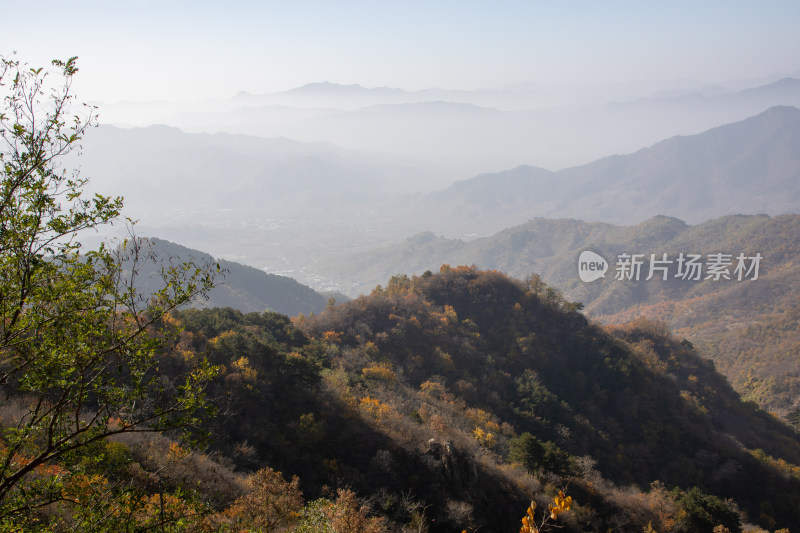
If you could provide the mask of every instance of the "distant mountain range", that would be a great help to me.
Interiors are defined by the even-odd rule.
[[[326,143],[303,143],[281,138],[268,139],[250,136],[221,134],[187,134],[175,128],[162,125],[131,129],[103,126],[89,132],[84,140],[84,154],[80,161],[83,174],[93,178],[94,189],[119,191],[128,199],[127,206],[149,220],[168,218],[177,210],[194,208],[208,216],[211,211],[230,210],[242,211],[255,210],[284,214],[296,209],[315,210],[347,207],[377,200],[388,194],[402,192],[419,177],[420,171],[394,160],[345,150]]]
[[[703,98],[725,100],[760,100],[766,97],[795,98],[799,72],[787,76],[777,76],[764,80],[722,85],[706,85],[692,80],[649,82],[589,87],[552,87],[529,83],[517,84],[495,89],[473,90],[458,90],[435,88],[409,90],[393,87],[367,87],[357,84],[346,85],[328,82],[313,82],[285,91],[268,94],[252,94],[243,90],[228,101],[233,105],[255,107],[279,104],[303,108],[323,107],[347,110],[359,109],[377,105],[409,104],[440,101],[472,104],[508,111],[517,111],[574,106],[585,107],[589,105],[634,105],[644,102],[678,102]]]
[[[780,214],[800,211],[800,109],[781,105],[744,120],[685,137],[674,137],[633,153],[606,157],[590,164],[557,171],[524,166],[503,172],[479,175],[434,192],[413,192],[428,177],[422,170],[390,157],[357,153],[326,144],[222,134],[189,134],[163,126],[125,130],[104,125],[86,138],[83,174],[92,178],[94,190],[124,194],[128,216],[141,219],[142,231],[274,272],[289,274],[316,287],[354,292],[354,288],[322,274],[332,259],[401,242],[409,236],[423,231],[464,239],[486,236],[536,217],[594,220],[633,225],[660,213],[696,223],[729,214]],[[382,273],[361,282],[384,279]]]
[[[104,119],[116,124],[137,124],[166,123],[190,132],[226,133],[288,138],[300,141],[324,141],[352,150],[368,151],[410,159],[433,175],[438,186],[467,175],[530,164],[555,170],[583,164],[610,154],[628,153],[675,135],[692,135],[724,123],[739,121],[777,105],[800,106],[800,79],[788,77],[745,89],[704,86],[696,81],[607,88],[550,88],[531,84],[481,91],[430,89],[411,91],[395,88],[315,83],[279,93],[260,95],[241,93],[228,100],[175,108],[171,114],[163,103],[135,105],[130,103],[100,106]]]
[[[773,108],[740,122],[717,127],[697,135],[671,138],[631,154],[610,156],[589,164],[554,172],[534,167],[521,167],[500,173],[486,174],[462,181],[438,192],[410,197],[407,201],[408,218],[429,221],[430,227],[449,234],[495,231],[535,217],[561,218],[566,217],[626,224],[636,223],[658,214],[670,215],[695,223],[733,213],[763,213],[776,214],[800,211],[800,108],[783,106]]]
[[[304,143],[288,140],[224,134],[188,134],[169,126],[125,129],[112,126],[101,126],[89,132],[84,140],[83,156],[75,162],[81,166],[81,175],[90,178],[90,192],[123,195],[125,202],[125,215],[140,221],[137,227],[141,234],[159,236],[215,255],[283,273],[299,270],[308,259],[348,248],[385,243],[386,232],[375,233],[374,211],[382,202],[415,189],[429,178],[423,171],[398,159],[349,151],[324,143]],[[393,230],[398,237],[405,236],[405,228],[398,227]]]

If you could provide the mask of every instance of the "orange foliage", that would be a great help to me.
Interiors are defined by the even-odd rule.
[[[389,405],[381,402],[374,398],[368,396],[361,399],[359,405],[360,409],[372,418],[378,421],[382,421],[391,416],[397,416],[397,412]]]
[[[276,531],[294,522],[298,515],[298,511],[303,507],[303,498],[299,486],[299,480],[295,475],[290,482],[285,480],[280,473],[267,467],[255,472],[248,482],[252,491],[237,499],[223,514],[245,530],[257,530],[267,532]]]
[[[337,343],[341,343],[342,339],[342,334],[338,332],[332,331],[325,331],[323,334],[323,340],[330,342]]]
[[[367,513],[367,509],[359,504],[353,491],[345,489],[337,489],[337,501],[325,508],[325,512],[332,530],[338,533],[380,533],[385,531],[385,526],[384,519],[379,517],[368,517]]]

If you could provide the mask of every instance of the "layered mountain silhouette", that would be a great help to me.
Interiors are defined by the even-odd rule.
[[[581,91],[576,88],[558,91],[542,87],[507,88],[487,91],[452,91],[433,89],[418,91],[318,83],[268,95],[240,95],[220,106],[219,110],[165,116],[162,121],[192,131],[240,133],[270,137],[283,136],[302,141],[326,141],[349,149],[364,150],[413,158],[429,168],[435,166],[440,183],[463,175],[528,164],[558,169],[579,165],[613,153],[628,153],[674,135],[696,134],[721,124],[742,120],[775,105],[800,106],[800,79],[785,78],[760,86],[737,91],[727,89],[694,87],[675,93],[646,95],[648,91],[611,93]]]
[[[273,271],[291,273],[305,283],[315,283],[316,263],[402,241],[415,233],[430,231],[451,238],[469,239],[489,235],[537,217],[567,218],[633,225],[662,213],[694,224],[732,213],[780,215],[800,209],[800,109],[781,105],[739,122],[721,126],[696,135],[671,138],[631,154],[610,156],[586,165],[555,171],[526,166],[464,180],[436,192],[412,193],[426,177],[425,172],[396,159],[344,150],[330,145],[234,135],[187,134],[166,126],[126,130],[102,126],[86,139],[83,174],[91,177],[97,191],[115,190],[124,194],[129,215],[141,219],[145,232]],[[336,284],[336,277],[314,286]]]
[[[796,212],[800,204],[800,109],[787,106],[775,107],[743,121],[718,127],[697,135],[671,138],[631,154],[610,156],[589,164],[554,172],[539,168],[525,166],[498,173],[480,175],[437,192],[410,198],[406,207],[410,217],[422,217],[424,213],[434,213],[435,221],[430,227],[449,234],[496,231],[534,217],[568,218],[624,224],[636,223],[658,214],[674,216],[694,224],[728,214],[776,214]]]
[[[210,212],[223,210],[258,211],[272,218],[276,213],[286,215],[296,209],[323,210],[335,203],[338,208],[371,202],[390,192],[399,193],[419,171],[388,160],[341,149],[327,143],[303,143],[281,138],[269,139],[240,135],[187,134],[173,127],[158,125],[145,128],[124,129],[111,126],[102,126],[88,134],[84,142],[84,155],[80,160],[83,174],[92,178],[94,189],[119,191],[127,200],[126,205],[138,216],[146,215],[148,220],[168,218],[177,211],[200,211],[206,220]]]

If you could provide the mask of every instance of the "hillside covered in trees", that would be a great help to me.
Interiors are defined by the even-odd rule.
[[[348,348],[371,356],[350,368],[369,376],[372,361],[402,377],[413,388],[436,388],[464,402],[464,408],[485,411],[502,429],[493,431],[477,424],[471,429],[478,441],[484,430],[497,440],[487,447],[502,456],[504,441],[528,433],[556,446],[570,458],[586,458],[601,475],[624,486],[632,484],[645,488],[655,481],[688,489],[695,485],[725,498],[735,498],[754,521],[763,511],[761,502],[744,503],[755,493],[767,494],[782,484],[755,457],[775,457],[796,465],[798,449],[796,434],[766,414],[742,402],[709,360],[700,357],[688,342],[672,338],[663,324],[638,321],[609,331],[587,322],[576,307],[535,277],[522,284],[495,272],[483,272],[463,267],[451,269],[445,266],[439,274],[410,278],[395,276],[385,289],[302,322],[302,327],[316,337],[333,336]],[[792,496],[784,503],[790,515],[796,507]],[[569,459],[554,470],[569,469]],[[795,491],[787,486],[777,491],[786,494]],[[371,397],[382,398],[380,385]],[[787,516],[788,524],[798,519]]]
[[[477,265],[481,268],[497,269],[520,279],[534,272],[573,300],[584,302],[586,313],[607,324],[622,324],[641,316],[665,321],[675,332],[697,345],[704,356],[712,359],[741,395],[782,416],[797,417],[795,401],[800,385],[800,359],[796,358],[800,344],[796,325],[800,264],[800,217],[796,215],[770,216],[731,215],[692,226],[672,217],[657,216],[633,226],[538,218],[486,238],[465,241],[442,238],[427,232],[408,239],[405,243],[327,264],[331,277],[354,281],[346,272],[358,271],[362,278],[360,289],[365,291],[364,280],[383,280],[397,271],[420,274],[443,263]],[[646,280],[651,254],[658,258],[665,252],[672,260],[681,253],[711,254],[718,253],[762,255],[758,280],[752,281],[702,279],[697,281],[674,278]],[[585,250],[594,250],[610,262],[605,278],[584,284],[577,272],[578,256]],[[615,258],[624,253],[643,254],[642,274],[639,280],[616,280]]]
[[[577,308],[535,277],[519,282],[496,272],[443,266],[440,273],[413,277],[397,276],[371,294],[294,321],[274,313],[243,313],[229,309],[191,309],[171,314],[161,326],[174,333],[174,344],[163,355],[158,369],[165,377],[180,376],[199,358],[207,358],[219,371],[206,390],[218,413],[196,428],[208,432],[207,457],[162,438],[128,437],[107,442],[100,472],[115,488],[134,486],[155,498],[164,491],[193,511],[182,523],[208,528],[253,527],[263,505],[273,510],[280,523],[307,532],[311,519],[345,508],[381,531],[514,531],[530,500],[538,501],[537,522],[560,489],[572,497],[572,508],[557,519],[566,531],[707,531],[719,524],[739,532],[740,519],[772,530],[800,522],[800,445],[795,432],[750,403],[742,402],[709,360],[701,357],[689,342],[672,337],[664,324],[642,320],[607,329],[587,321]],[[277,494],[296,494],[295,499],[278,499]]]

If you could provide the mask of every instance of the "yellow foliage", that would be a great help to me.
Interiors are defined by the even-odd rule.
[[[491,419],[491,415],[487,412],[481,409],[475,408],[468,408],[465,413],[466,418],[472,421],[476,424],[480,426],[485,426]]]
[[[397,376],[388,363],[372,363],[371,365],[362,369],[362,374],[365,379],[371,379],[393,383],[397,382]]]
[[[474,433],[477,439],[483,445],[487,447],[492,447],[496,442],[496,435],[504,432],[498,423],[491,419],[491,414],[481,409],[475,408],[468,408],[465,413],[466,418],[475,423],[477,427]],[[477,434],[480,427],[480,438]]]
[[[235,336],[237,333],[231,330],[228,330],[221,333],[217,336],[211,339],[209,343],[213,348],[217,348],[219,346],[220,342],[229,337]]]
[[[486,429],[494,433],[500,433],[502,430],[501,426],[497,423],[493,421],[490,421],[485,424]]]
[[[800,466],[788,462],[782,458],[775,459],[774,457],[768,454],[761,449],[749,450],[748,448],[748,453],[763,463],[770,466],[775,469],[798,479],[800,479]]]
[[[431,397],[435,398],[439,398],[446,393],[446,389],[441,383],[430,381],[426,381],[420,385],[420,391],[425,394]]]
[[[492,448],[496,443],[496,438],[494,434],[490,432],[485,431],[479,427],[476,427],[473,432],[474,437],[483,447],[488,448]]]
[[[379,421],[383,420],[392,415],[396,415],[396,411],[390,406],[374,398],[368,396],[361,399],[359,403],[361,410],[373,418]]]
[[[529,507],[526,511],[526,515],[522,519],[522,525],[519,533],[540,533],[549,520],[556,520],[558,516],[562,513],[570,510],[572,500],[571,496],[566,496],[563,491],[559,491],[557,496],[554,497],[553,503],[548,506],[549,515],[545,515],[538,527],[535,522],[535,512],[537,504],[532,500]]]
[[[565,496],[564,491],[559,491],[558,495],[554,499],[554,503],[549,506],[548,508],[550,512],[550,518],[557,519],[558,515],[570,509],[572,501],[572,496]]]
[[[165,327],[179,328],[181,325],[180,321],[176,318],[170,313],[166,313],[168,314],[163,315],[161,320]]]
[[[371,340],[364,343],[363,348],[366,353],[372,357],[378,356],[377,355],[379,351],[377,345]]]
[[[257,376],[257,371],[250,366],[249,359],[243,356],[233,362],[232,366],[236,371],[242,375],[245,380],[252,382],[256,380]]]
[[[526,515],[522,519],[522,526],[519,533],[538,533],[539,531],[535,524],[535,518],[534,514],[537,505],[535,501],[531,501],[529,508],[526,511]]]

